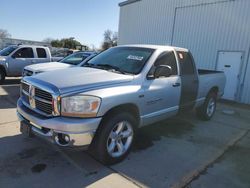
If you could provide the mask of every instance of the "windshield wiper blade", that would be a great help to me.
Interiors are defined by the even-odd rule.
[[[102,67],[106,69],[107,70],[111,70],[112,69],[119,72],[123,74],[128,74],[122,70],[118,67],[113,65],[105,64],[96,64],[97,67]]]
[[[96,65],[88,63],[86,63],[82,66],[85,67],[96,67]]]

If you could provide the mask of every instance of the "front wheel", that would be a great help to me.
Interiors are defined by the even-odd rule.
[[[200,119],[207,121],[211,119],[213,116],[216,110],[216,108],[217,100],[216,102],[217,97],[216,93],[210,93],[206,98],[204,104],[200,107],[196,109],[197,115]]]
[[[127,113],[121,113],[113,116],[111,116],[105,120],[104,121],[101,126],[97,133],[95,143],[93,147],[94,151],[94,157],[98,160],[104,164],[108,165],[117,163],[123,160],[128,154],[131,148],[135,135],[135,130],[136,122],[135,118],[131,115]]]
[[[0,70],[0,84],[3,84],[5,80],[5,76],[6,76],[4,71],[1,69]]]

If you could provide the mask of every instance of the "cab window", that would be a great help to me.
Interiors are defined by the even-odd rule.
[[[163,52],[157,59],[154,64],[152,68],[151,68],[149,73],[148,76],[152,76],[154,73],[156,67],[160,65],[167,65],[171,67],[172,71],[172,75],[177,75],[178,73],[176,58],[175,57],[174,52]]]
[[[36,49],[38,58],[46,58],[47,57],[46,52],[44,48],[38,48]]]
[[[13,57],[16,58],[34,58],[33,49],[31,48],[22,48],[18,50],[14,53]]]

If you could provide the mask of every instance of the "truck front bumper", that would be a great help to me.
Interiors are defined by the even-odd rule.
[[[22,126],[26,125],[29,129],[32,135],[36,135],[56,144],[60,146],[86,146],[90,145],[92,141],[96,131],[101,121],[101,118],[89,118],[85,119],[81,118],[75,118],[59,117],[47,118],[40,115],[31,110],[24,105],[20,99],[19,99],[17,103],[17,115]]]

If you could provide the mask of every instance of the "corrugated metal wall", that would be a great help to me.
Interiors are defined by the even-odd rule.
[[[250,0],[156,0],[142,0],[137,2],[130,4],[121,7],[120,12],[119,35],[119,44],[135,44],[139,43],[150,44],[172,44],[178,46],[189,48],[192,52],[199,68],[216,69],[217,54],[219,50],[232,51],[243,51],[244,54],[239,82],[239,86],[237,100],[246,103],[250,104],[250,64],[249,54],[250,48]]]

